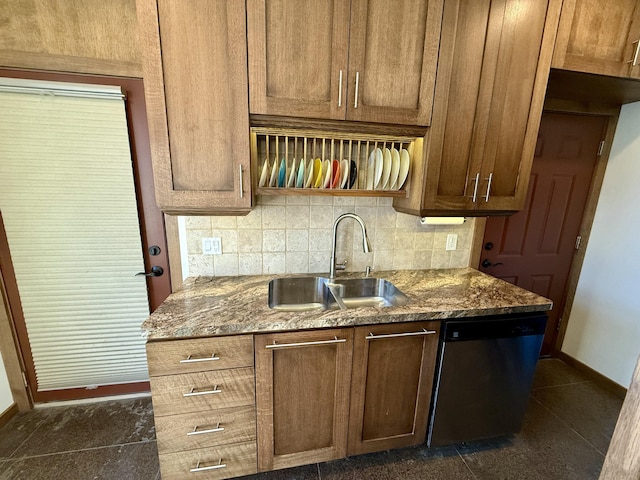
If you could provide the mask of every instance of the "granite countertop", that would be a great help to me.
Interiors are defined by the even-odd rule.
[[[550,300],[470,268],[455,269],[417,270],[374,272],[373,276],[389,280],[410,298],[410,302],[405,306],[378,308],[370,307],[345,310],[290,312],[273,310],[268,307],[268,282],[276,276],[203,277],[188,278],[178,291],[170,295],[142,325],[143,335],[149,340],[156,340],[277,331],[311,329],[424,320],[457,318],[487,315],[542,311],[549,310],[553,304]],[[363,274],[342,274],[337,277],[358,278]]]

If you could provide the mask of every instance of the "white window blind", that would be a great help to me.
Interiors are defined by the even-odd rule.
[[[65,83],[58,91],[49,83],[30,82],[22,92],[15,91],[16,82],[3,79],[0,85],[0,202],[36,371],[39,391],[145,381],[148,377],[143,339],[139,327],[149,313],[145,279],[133,276],[144,269],[126,118],[123,98],[111,87],[97,87],[94,94],[89,86],[81,88],[79,93],[65,94]]]

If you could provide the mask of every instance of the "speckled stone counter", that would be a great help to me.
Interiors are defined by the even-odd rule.
[[[323,328],[437,319],[443,319],[550,310],[552,304],[550,300],[470,268],[457,269],[418,270],[375,272],[373,276],[389,280],[409,297],[410,302],[405,306],[378,308],[369,307],[345,310],[326,310],[299,312],[288,312],[273,310],[268,307],[268,283],[275,276],[205,277],[189,278],[177,292],[170,295],[163,303],[142,325],[143,334],[149,340],[157,340],[234,334]],[[362,274],[342,274],[337,277],[357,278]]]

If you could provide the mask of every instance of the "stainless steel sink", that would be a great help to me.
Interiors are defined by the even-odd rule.
[[[287,277],[272,280],[269,284],[268,304],[270,308],[279,310],[292,311],[322,310],[344,308],[400,306],[408,303],[408,297],[390,282],[386,280],[377,278],[364,278],[356,279],[342,278],[331,281],[324,277]]]

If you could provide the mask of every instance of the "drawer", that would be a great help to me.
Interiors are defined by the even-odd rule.
[[[191,478],[202,480],[213,480],[229,478],[257,473],[257,455],[255,442],[242,443],[211,448],[205,448],[183,452],[160,454],[159,457],[162,480],[183,480]],[[196,472],[191,472],[196,468],[201,468]]]
[[[222,409],[209,412],[203,412],[155,417],[155,425],[158,450],[161,454],[250,441],[256,441],[256,418],[255,407],[250,406]]]
[[[239,369],[222,370],[156,377],[150,378],[154,415],[158,416],[207,411],[220,408],[255,405],[255,381],[253,368],[241,368]]]
[[[232,336],[169,341],[150,342],[146,345],[149,372],[149,376],[157,376],[253,366],[254,362],[253,347],[253,335],[241,335],[239,336]]]

